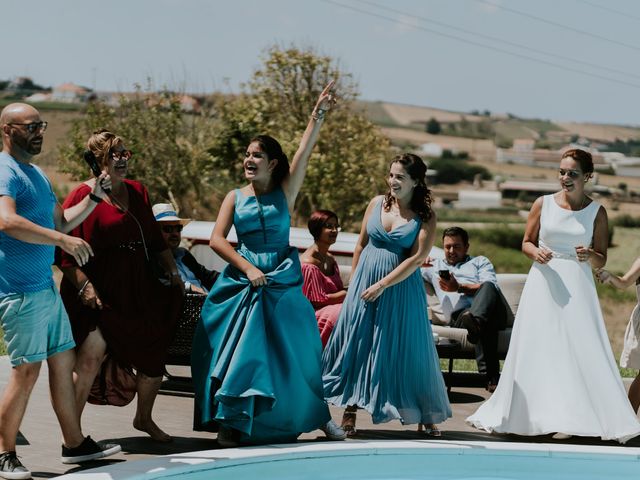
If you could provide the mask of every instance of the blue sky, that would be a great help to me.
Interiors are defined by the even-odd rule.
[[[0,80],[26,74],[45,86],[69,81],[103,90],[131,90],[133,84],[151,77],[156,84],[193,91],[237,90],[240,83],[249,79],[265,48],[275,43],[312,47],[339,60],[341,68],[354,74],[364,100],[380,100],[465,111],[477,109],[540,118],[640,125],[640,2],[627,0],[222,0],[33,0],[3,2],[0,35],[4,49],[0,66]]]

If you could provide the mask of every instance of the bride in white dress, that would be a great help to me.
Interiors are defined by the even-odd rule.
[[[560,162],[559,176],[561,191],[538,198],[533,205],[529,214],[522,248],[523,252],[534,261],[523,290],[503,371],[495,393],[466,421],[475,427],[490,432],[536,435],[555,433],[554,438],[566,438],[573,435],[615,439],[622,443],[640,434],[640,424],[629,402],[608,340],[591,270],[605,266],[608,241],[608,223],[605,209],[584,194],[584,187],[594,171],[590,153],[574,148],[564,153]]]

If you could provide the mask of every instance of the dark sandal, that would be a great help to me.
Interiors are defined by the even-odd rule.
[[[342,420],[341,427],[345,432],[348,437],[352,437],[357,434],[356,425],[356,412],[345,411]]]
[[[422,432],[426,435],[424,436],[433,437],[441,437],[442,433],[435,424],[418,424],[418,432]]]

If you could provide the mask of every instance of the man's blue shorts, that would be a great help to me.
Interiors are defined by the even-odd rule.
[[[14,367],[26,363],[42,361],[53,355],[75,347],[69,319],[57,288],[53,286],[41,291],[15,294],[11,294],[0,298],[0,323],[4,331],[4,337],[11,363]]]

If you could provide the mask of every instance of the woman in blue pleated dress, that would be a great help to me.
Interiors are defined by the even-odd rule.
[[[426,165],[417,155],[403,154],[393,158],[387,179],[389,190],[386,195],[376,197],[370,202],[365,214],[358,243],[355,250],[348,293],[335,328],[323,353],[323,379],[325,395],[329,403],[346,407],[342,427],[350,437],[355,434],[356,409],[361,408],[370,413],[374,424],[397,420],[405,424],[425,425],[427,435],[440,436],[437,424],[452,416],[427,313],[426,296],[419,269],[429,254],[435,236],[436,216],[431,207],[431,197],[425,181]]]
[[[313,308],[302,292],[302,274],[297,250],[289,245],[290,212],[302,184],[311,150],[316,142],[324,115],[333,103],[332,82],[322,92],[290,167],[279,143],[271,137],[262,135],[253,139],[247,149],[243,165],[248,185],[228,193],[222,204],[210,242],[211,247],[229,263],[212,288],[202,310],[201,320],[195,332],[192,354],[192,374],[195,391],[195,427],[203,429],[219,429],[218,442],[223,446],[234,446],[240,443],[275,443],[294,441],[300,433],[320,428],[332,439],[344,439],[344,432],[332,422],[323,394],[321,375],[321,345]],[[233,225],[239,241],[237,250],[225,239]]]

